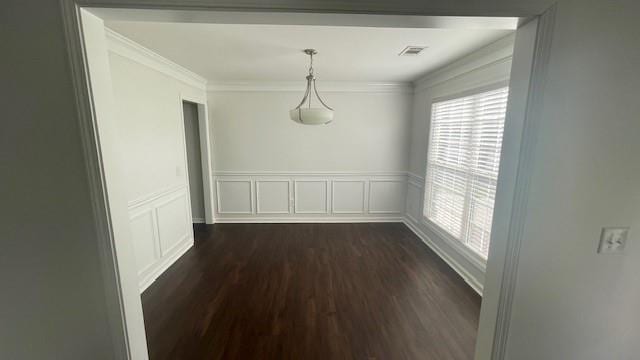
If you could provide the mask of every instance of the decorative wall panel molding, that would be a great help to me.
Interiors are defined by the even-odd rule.
[[[294,180],[294,212],[297,214],[325,214],[329,212],[328,180],[317,180],[306,179],[302,180]]]
[[[176,260],[193,245],[193,231],[190,217],[191,213],[187,187],[183,184],[129,202],[129,216],[140,291],[142,292]]]
[[[335,214],[364,214],[366,211],[366,192],[367,180],[332,180],[332,195],[331,199],[332,205],[332,212]]]
[[[225,179],[216,179],[216,202],[217,206],[216,211],[219,214],[254,214],[253,200],[254,198],[253,189],[253,180],[249,178],[227,178]]]
[[[405,210],[406,180],[390,180],[373,180],[369,182],[369,213],[388,214],[403,214]]]
[[[291,214],[291,201],[292,197],[291,186],[291,181],[288,179],[272,179],[268,180],[255,180],[256,198],[256,210],[257,214]]]
[[[218,205],[216,210],[216,222],[317,222],[402,221],[404,213],[407,172],[242,172],[220,171],[214,174],[217,186],[216,200]],[[242,183],[232,187],[229,183]]]

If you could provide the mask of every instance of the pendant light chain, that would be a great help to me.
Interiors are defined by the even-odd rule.
[[[309,75],[313,76],[314,75],[313,60],[313,53],[308,54],[310,55],[310,60]]]
[[[311,82],[313,82],[315,86],[315,80],[313,64],[313,52],[312,52],[310,53],[309,54],[310,58],[309,75],[307,80],[308,84],[307,85],[310,90],[311,88]],[[312,100],[313,96],[310,96],[308,100],[308,108],[312,108]]]

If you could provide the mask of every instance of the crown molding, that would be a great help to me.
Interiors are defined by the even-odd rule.
[[[427,74],[413,83],[416,92],[423,91],[445,82],[465,75],[480,70],[511,61],[513,53],[513,48],[515,41],[515,34],[511,34],[492,43],[460,59],[455,61],[444,67]]]
[[[203,77],[179,65],[151,50],[124,36],[123,35],[105,27],[105,32],[109,51],[134,61],[183,82],[188,85],[204,91],[207,91],[207,80]]]
[[[211,82],[207,84],[207,92],[249,92],[253,91],[266,92],[303,92],[306,85],[304,81],[231,81],[227,82]],[[320,81],[318,84],[318,91],[323,92],[367,92],[390,93],[413,93],[413,84],[400,82],[377,83],[365,82],[334,82]]]

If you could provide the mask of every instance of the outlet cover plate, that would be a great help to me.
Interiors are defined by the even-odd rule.
[[[627,242],[629,231],[629,227],[605,227],[602,229],[598,251],[599,254],[620,254],[624,253]]]

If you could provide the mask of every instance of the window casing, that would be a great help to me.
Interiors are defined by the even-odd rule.
[[[456,240],[461,242],[486,260],[488,253],[493,213],[508,95],[508,87],[500,86],[432,103],[431,123],[425,187],[424,215],[427,220],[444,230]]]

